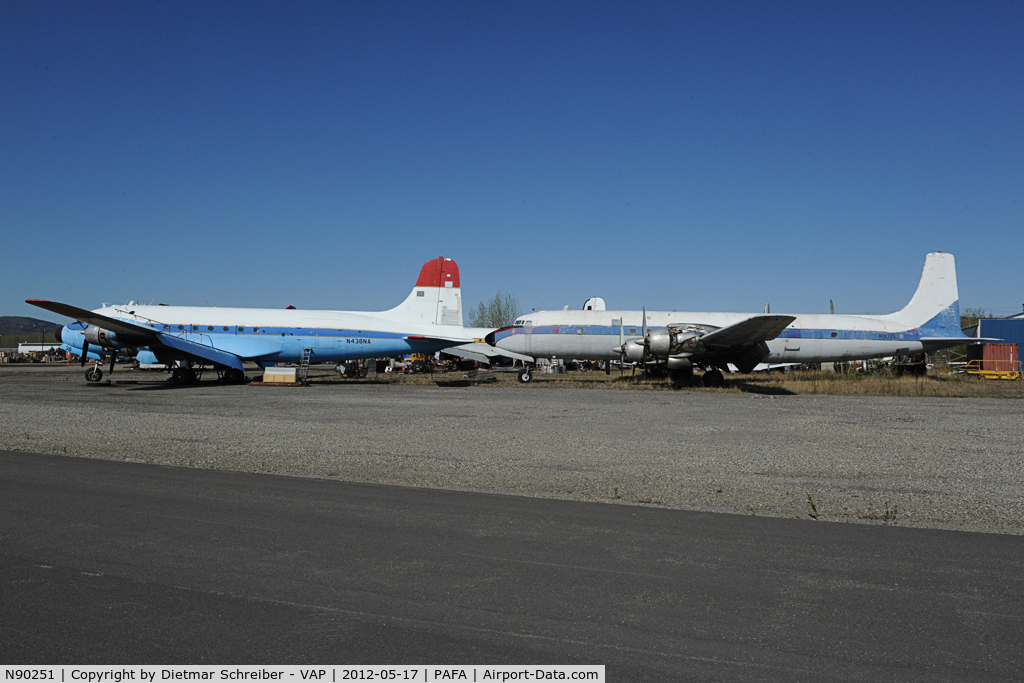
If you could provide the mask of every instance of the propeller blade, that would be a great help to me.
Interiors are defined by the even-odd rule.
[[[647,361],[650,347],[650,344],[648,336],[648,329],[646,312],[646,308],[643,306],[642,311],[643,318],[642,323],[643,343],[645,350],[643,364],[643,372],[645,377],[649,375],[649,370]]]
[[[111,358],[109,367],[108,374],[112,374],[114,370],[115,363],[117,358],[117,354],[116,350],[111,350]]]
[[[81,366],[84,367],[88,360],[88,349],[89,345],[88,341],[83,338],[82,351],[81,362]]]

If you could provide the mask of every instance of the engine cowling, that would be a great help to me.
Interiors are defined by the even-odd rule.
[[[128,348],[146,344],[147,339],[142,335],[118,333],[90,324],[84,329],[83,336],[89,345],[96,346],[107,349]]]
[[[671,356],[667,358],[666,366],[669,371],[692,370],[693,365],[689,357]]]
[[[615,350],[623,354],[625,360],[632,362],[640,362],[652,359],[674,357],[682,359],[694,352],[697,340],[706,333],[705,329],[695,326],[684,329],[674,328],[651,330],[643,339],[634,339],[626,342]]]
[[[654,357],[662,357],[684,353],[692,346],[694,341],[703,335],[703,331],[691,328],[681,329],[670,328],[665,330],[657,330],[649,332],[645,340],[645,345],[648,355]]]
[[[643,361],[646,355],[646,346],[638,340],[632,340],[623,344],[622,351],[626,361],[633,362],[639,362]]]
[[[105,348],[113,348],[113,333],[103,328],[98,327],[94,325],[88,325],[84,331],[85,340],[91,345],[98,346]]]
[[[668,355],[673,344],[673,333],[669,330],[656,330],[648,333],[645,340],[648,354],[655,356],[663,356]]]

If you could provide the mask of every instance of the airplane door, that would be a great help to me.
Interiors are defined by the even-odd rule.
[[[532,343],[533,325],[532,321],[528,320],[524,322],[524,335],[525,349],[524,354],[527,355],[532,356]]]

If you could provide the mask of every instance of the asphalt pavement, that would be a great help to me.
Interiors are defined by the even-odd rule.
[[[718,680],[743,681],[856,680],[1021,680],[1024,636],[1024,540],[1019,536],[780,519],[195,469],[0,451],[0,567],[4,589],[0,598],[0,659],[5,663],[62,663],[605,664],[611,681]]]
[[[610,390],[523,385],[447,388],[378,382],[319,384],[306,388],[227,386],[208,380],[194,386],[171,386],[157,372],[120,373],[114,384],[89,384],[66,367],[62,374],[25,375],[0,373],[0,449],[244,472],[690,510],[818,520],[1024,535],[1024,444],[1020,399],[967,399],[812,395],[770,396],[735,393]]]

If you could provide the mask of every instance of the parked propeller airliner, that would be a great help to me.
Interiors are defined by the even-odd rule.
[[[939,252],[927,254],[919,286],[907,307],[888,315],[845,315],[825,314],[773,315],[715,312],[705,313],[592,310],[603,306],[590,306],[590,310],[539,311],[518,317],[513,326],[495,331],[486,337],[487,342],[500,349],[539,358],[635,361],[667,368],[678,386],[692,381],[694,367],[705,368],[704,383],[713,386],[723,383],[722,371],[731,363],[742,372],[750,372],[760,363],[810,363],[842,361],[926,352],[983,340],[968,338],[961,329],[954,255]],[[520,376],[521,381],[530,381],[529,367]]]
[[[228,384],[244,381],[243,361],[254,361],[262,366],[285,362],[300,362],[305,353],[315,362],[391,357],[412,353],[430,353],[455,345],[479,343],[489,329],[463,328],[459,268],[454,260],[439,257],[424,264],[415,286],[404,302],[388,311],[376,312],[136,305],[107,306],[91,311],[52,301],[28,299],[28,303],[79,321],[62,329],[60,335],[65,350],[96,363],[86,374],[88,381],[98,381],[102,378],[101,359],[109,355],[111,373],[119,352],[134,349],[140,362],[165,364],[171,371],[173,383],[190,383],[197,380],[193,365],[213,365]]]

